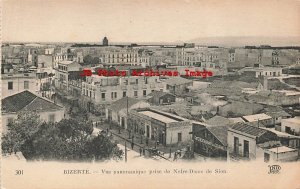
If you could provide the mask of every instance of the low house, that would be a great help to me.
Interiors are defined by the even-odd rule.
[[[290,147],[284,146],[281,143],[278,136],[273,132],[272,132],[267,129],[260,128],[252,126],[247,123],[238,123],[230,127],[228,131],[228,155],[229,153],[228,160],[255,160],[268,162],[269,161],[293,161],[298,159],[298,150]]]
[[[284,132],[288,133],[293,135],[300,136],[300,117],[293,117],[295,118],[283,119],[282,120],[281,127],[281,131]]]
[[[260,104],[254,103],[245,102],[241,101],[229,101],[231,102],[227,104],[219,107],[219,111],[218,114],[224,117],[240,117],[242,116],[256,114],[263,110],[264,106]]]
[[[194,152],[195,152],[204,156],[208,157],[225,159],[226,161],[227,155],[227,134],[229,126],[218,126],[212,127],[205,125],[201,123],[193,123],[193,130]]]
[[[262,128],[268,130],[274,133],[278,136],[281,143],[283,145],[291,148],[298,149],[300,150],[300,136],[296,136],[285,132],[282,132],[276,128]]]
[[[176,144],[184,144],[192,139],[190,133],[192,130],[192,126],[189,120],[173,114],[154,109],[148,108],[143,108],[141,109],[137,109],[130,111],[131,129],[134,131],[144,135],[147,138],[152,139],[157,141],[164,146]]]
[[[280,161],[284,162],[291,161],[296,161],[298,158],[298,150],[296,149],[291,148],[284,146],[279,146],[281,147],[276,147],[268,149],[264,152],[264,161],[266,162],[273,161]]]
[[[239,72],[242,74],[243,74],[255,77],[257,78],[263,76],[268,77],[281,76],[282,74],[282,68],[276,67],[267,67],[261,66],[259,67],[246,67],[240,70]]]
[[[7,124],[11,122],[15,119],[17,118],[17,114],[22,111],[26,111],[37,112],[39,116],[40,114],[40,119],[47,122],[58,122],[64,118],[64,112],[65,112],[64,108],[48,100],[38,96],[26,90],[26,91],[21,92],[11,96],[7,97],[2,100],[2,105],[1,109],[2,113],[2,117],[3,133],[4,131],[5,133]]]
[[[271,90],[273,91],[261,91],[255,94],[248,96],[248,99],[254,102],[267,105],[276,106],[282,106],[299,105],[300,103],[300,94],[299,92],[291,91],[277,91]]]
[[[250,123],[254,126],[261,127],[265,127],[265,126],[267,127],[275,125],[273,124],[273,120],[271,116],[270,116],[266,114],[262,113],[260,114],[256,114],[252,115],[242,116],[242,117],[245,121]]]
[[[286,112],[282,110],[283,111],[271,112],[267,112],[264,114],[268,115],[273,118],[273,123],[276,124],[281,124],[282,119],[292,118],[291,117],[291,115]]]
[[[125,97],[121,99],[114,102],[109,106],[106,109],[106,117],[109,122],[111,122],[115,123],[123,128],[127,129],[127,120],[128,114],[130,110],[138,108],[143,108],[148,107],[151,105],[149,103],[144,101],[133,98],[127,97]]]
[[[168,79],[165,81],[167,90],[171,93],[174,94],[180,94],[185,93],[189,91],[188,87],[191,86],[193,86],[193,81],[191,80],[180,77],[173,77],[169,79]]]
[[[154,91],[147,96],[149,97],[148,101],[153,104],[158,105],[162,105],[174,103],[176,100],[176,96],[172,94],[166,92],[160,91]]]

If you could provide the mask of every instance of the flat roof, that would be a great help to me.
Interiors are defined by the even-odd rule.
[[[252,122],[260,120],[271,119],[272,117],[266,114],[262,113],[263,114],[257,114],[245,116],[241,116],[249,122]]]
[[[277,147],[273,148],[267,150],[274,153],[284,153],[288,152],[296,151],[298,150],[284,146],[279,146],[281,147]]]
[[[282,119],[283,122],[287,122],[299,124],[300,127],[300,117],[296,116],[297,117],[285,119]]]
[[[162,123],[166,123],[179,122],[176,120],[171,118],[155,112],[151,111],[147,111],[149,110],[145,111],[141,111],[138,113],[140,113],[144,115],[148,116],[159,121],[164,122]]]
[[[276,134],[278,134],[276,135],[280,137],[295,138],[299,138],[300,140],[300,136],[297,136],[293,135],[283,132],[275,130],[275,128],[263,128],[262,126],[262,129],[268,130]]]
[[[238,118],[229,118],[227,119],[231,120],[235,123],[240,123],[238,122],[244,123],[245,121],[240,117],[236,117]]]
[[[66,60],[58,62],[58,64],[65,64],[66,65],[71,64],[75,61],[69,61]]]

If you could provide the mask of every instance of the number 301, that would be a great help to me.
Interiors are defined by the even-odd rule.
[[[23,170],[16,170],[15,173],[15,175],[23,175]]]

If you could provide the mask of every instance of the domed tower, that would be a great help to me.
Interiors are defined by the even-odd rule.
[[[108,40],[106,36],[103,38],[102,45],[104,46],[108,46]]]

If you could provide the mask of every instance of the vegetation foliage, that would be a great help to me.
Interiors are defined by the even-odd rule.
[[[8,125],[8,131],[2,138],[2,153],[7,154],[21,152],[27,160],[57,160],[68,161],[72,160],[79,161],[103,161],[109,159],[121,160],[123,153],[123,151],[119,149],[116,143],[112,142],[112,136],[105,134],[99,134],[96,136],[92,136],[93,127],[91,122],[85,122],[75,119],[64,119],[57,123],[51,123],[41,122],[38,115],[32,112],[21,112],[16,120]]]

